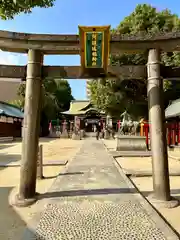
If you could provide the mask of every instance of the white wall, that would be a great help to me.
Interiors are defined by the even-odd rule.
[[[0,101],[2,101],[6,102],[15,100],[19,99],[18,94],[17,96],[17,91],[21,82],[21,80],[19,79],[4,79],[0,78]]]

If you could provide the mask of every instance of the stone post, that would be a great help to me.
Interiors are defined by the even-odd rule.
[[[25,102],[24,121],[23,132],[22,151],[22,155],[20,175],[20,181],[19,192],[16,198],[16,206],[26,206],[33,203],[36,199],[36,179],[37,167],[38,145],[39,132],[40,118],[40,109],[41,87],[41,79],[42,59],[42,55],[40,51],[30,49],[28,52],[28,61],[27,70],[26,87]]]
[[[166,202],[171,200],[170,191],[169,176],[168,159],[167,150],[166,131],[164,121],[165,123],[165,118],[163,100],[163,88],[162,79],[160,75],[160,52],[156,49],[150,49],[149,51],[147,68],[148,78],[148,84],[147,88],[148,96],[149,114],[150,128],[151,148],[152,154],[152,159],[153,181],[153,188],[154,192],[153,194],[153,198],[162,202]],[[173,206],[168,205],[172,208]]]
[[[80,137],[81,139],[85,137],[85,133],[84,124],[84,120],[81,116],[80,121]]]
[[[43,173],[43,146],[41,145],[39,145],[38,150],[37,166],[37,178],[39,179],[43,179],[44,178]]]
[[[104,133],[104,137],[105,139],[109,139],[111,136],[109,130],[108,131],[109,128],[112,129],[112,119],[108,114],[106,117],[106,128]]]
[[[67,122],[65,119],[62,124],[62,132],[61,137],[64,138],[69,138],[69,136],[67,126]]]
[[[69,129],[70,127],[69,132],[70,138],[72,138],[73,130],[73,121],[70,120],[70,125]]]
[[[74,129],[72,135],[72,139],[75,140],[81,140],[80,131],[80,121],[78,117],[76,115],[74,118]]]

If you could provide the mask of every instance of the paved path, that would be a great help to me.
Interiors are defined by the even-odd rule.
[[[143,198],[132,189],[130,190],[129,185],[125,177],[115,164],[112,158],[105,149],[102,142],[92,139],[84,140],[84,144],[79,152],[70,163],[66,173],[59,176],[56,180],[50,191],[42,196],[43,199],[46,198],[48,204],[42,213],[33,222],[31,231],[27,230],[23,239],[51,240],[70,240],[97,240],[101,239],[106,240],[145,240],[149,240],[158,239],[156,240],[178,239],[171,230],[159,216]]]

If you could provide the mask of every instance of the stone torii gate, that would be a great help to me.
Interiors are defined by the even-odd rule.
[[[55,78],[78,79],[95,78],[90,74],[82,74],[81,67],[75,66],[43,66],[43,55],[61,54],[65,55],[76,54],[80,54],[81,50],[79,40],[79,35],[57,35],[20,33],[4,31],[0,31],[0,48],[4,51],[23,53],[28,53],[28,61],[27,66],[10,66],[0,65],[0,78],[20,78],[26,81],[26,90],[23,134],[22,155],[19,191],[15,198],[14,204],[18,206],[26,206],[34,202],[37,196],[36,191],[36,172],[38,145],[38,137],[40,121],[40,99],[42,79],[49,77]],[[153,166],[153,178],[154,198],[161,201],[169,206],[174,206],[178,203],[170,197],[170,193],[169,176],[167,150],[167,144],[165,138],[164,114],[162,98],[162,79],[177,79],[180,75],[180,68],[165,67],[160,65],[160,51],[180,51],[180,32],[175,33],[159,34],[154,36],[148,35],[125,36],[116,34],[110,36],[110,51],[111,55],[126,52],[136,52],[149,51],[148,57],[147,70],[145,66],[108,66],[106,77],[111,78],[135,79],[148,79],[147,87],[148,91],[149,113],[149,117],[151,124],[151,143]]]

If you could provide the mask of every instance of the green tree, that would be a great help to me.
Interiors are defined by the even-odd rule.
[[[19,99],[17,100],[9,101],[9,104],[13,105],[20,109],[23,109],[24,107],[24,103],[23,99]]]
[[[141,110],[147,110],[147,98],[146,79],[142,79],[142,81],[138,81],[134,79],[130,81],[122,81],[120,78],[119,80],[110,82],[110,80],[106,80],[103,84],[98,81],[92,81],[89,86],[91,91],[91,99],[98,108],[102,108],[114,116],[114,112],[118,116],[126,108],[134,114],[135,114],[134,109],[136,109],[136,113],[141,115]],[[117,33],[126,35],[145,34],[155,34],[160,31],[165,33],[180,30],[180,20],[177,15],[171,13],[171,11],[167,9],[162,11],[157,11],[157,9],[147,4],[139,4],[135,9],[129,16],[125,17],[123,21],[114,29],[112,29],[112,33]],[[111,65],[143,65],[147,63],[147,52],[142,53],[134,54],[123,54],[119,56],[111,57]],[[180,66],[180,54],[177,52],[166,53],[162,52],[161,57],[162,64],[166,66]],[[167,96],[172,95],[177,98],[177,94],[170,94],[174,88],[174,83],[165,80],[164,86],[166,99],[166,106],[167,104]],[[113,111],[116,109],[117,111]]]
[[[49,79],[45,79],[43,82],[42,87],[42,100],[41,123],[44,124],[43,121],[48,122],[49,120],[58,118],[61,116],[61,112],[68,110],[70,105],[70,101],[74,99],[71,92],[71,88],[67,80],[60,79],[60,80]],[[18,94],[23,103],[24,103],[26,84],[22,83],[19,88],[18,90]]]
[[[13,19],[15,15],[17,15],[21,13],[31,13],[33,8],[37,7],[44,8],[52,7],[55,1],[56,0],[0,0],[0,15],[1,19],[5,20],[9,19]]]
[[[70,106],[70,102],[74,99],[72,95],[71,88],[67,80],[56,80],[56,89],[55,93],[57,104],[58,109],[62,112],[63,111],[64,111],[68,110]]]

